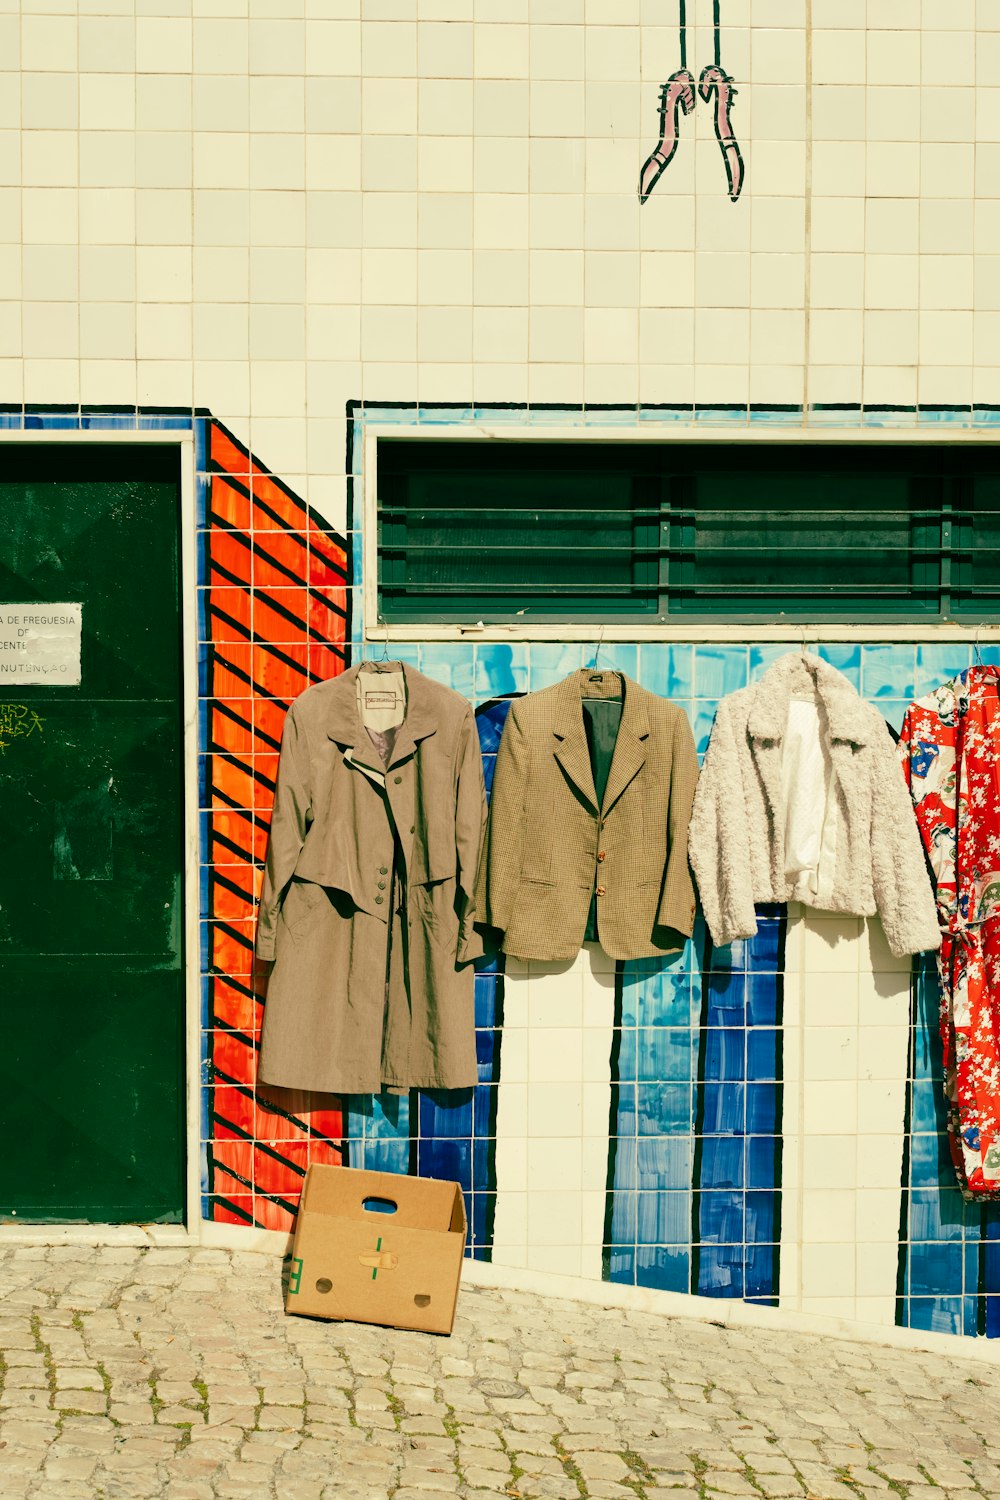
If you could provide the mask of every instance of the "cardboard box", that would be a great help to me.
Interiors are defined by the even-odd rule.
[[[465,1206],[460,1186],[454,1182],[316,1164],[307,1173],[294,1239],[286,1312],[326,1319],[356,1321],[404,1329],[449,1334],[453,1325],[466,1236]]]

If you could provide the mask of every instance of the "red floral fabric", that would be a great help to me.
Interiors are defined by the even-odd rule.
[[[967,1197],[981,1201],[1000,1197],[1000,667],[978,665],[911,705],[903,722],[899,750],[935,883],[938,914],[943,936],[937,960],[949,1143],[959,1183]]]

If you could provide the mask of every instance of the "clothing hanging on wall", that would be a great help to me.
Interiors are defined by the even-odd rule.
[[[582,669],[558,684],[512,703],[498,751],[477,904],[481,920],[503,931],[503,951],[524,959],[573,959],[592,930],[608,956],[625,959],[676,951],[691,933],[695,906],[687,853],[687,832],[698,761],[685,712],[616,672]],[[614,710],[603,704],[620,704],[619,723]]]
[[[483,947],[473,928],[476,877],[487,815],[482,760],[472,708],[465,699],[401,662],[369,662],[309,689],[293,702],[286,719],[258,919],[257,955],[274,961],[265,1008],[259,1068],[261,1081],[287,1087],[338,1093],[469,1087],[476,1083],[473,962]]]
[[[846,677],[814,654],[792,651],[778,660],[756,684],[725,697],[719,706],[696,795],[690,828],[691,859],[712,939],[719,945],[757,934],[755,904],[799,901],[822,910],[880,917],[894,956],[938,948],[940,941],[933,898],[920,844],[890,735],[876,709],[864,702]]]
[[[899,750],[935,886],[942,941],[937,960],[949,1145],[959,1183],[968,1198],[983,1201],[1000,1197],[1000,842],[1000,667],[977,664],[910,706],[903,722]]]

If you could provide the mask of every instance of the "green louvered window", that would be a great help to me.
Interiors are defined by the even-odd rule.
[[[640,622],[725,618],[758,623],[820,619],[851,622],[981,617],[1000,609],[1000,451],[988,444],[769,442],[636,442],[389,438],[378,444],[378,588],[380,616],[389,623],[477,621],[539,623],[610,618]]]

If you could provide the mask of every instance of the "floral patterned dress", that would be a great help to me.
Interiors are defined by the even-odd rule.
[[[976,665],[910,706],[903,723],[899,748],[934,881],[943,942],[937,957],[950,1150],[964,1196],[980,1202],[1000,1197],[1000,667]]]

